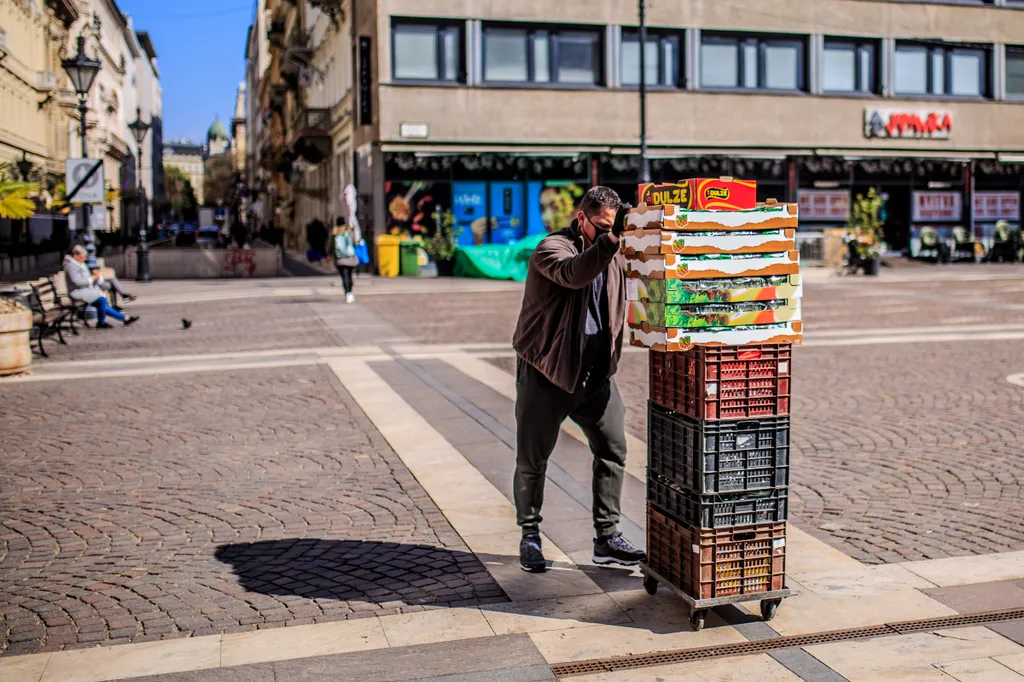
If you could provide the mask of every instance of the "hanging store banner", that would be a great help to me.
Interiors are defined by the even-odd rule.
[[[975,192],[973,201],[974,221],[981,222],[1003,220],[1020,221],[1020,193],[1015,191],[997,191],[995,192]]]
[[[874,109],[865,109],[864,120],[864,136],[870,138],[908,138],[949,139],[952,133],[953,121],[952,112],[947,110],[920,110]]]
[[[962,220],[962,196],[960,192],[937,191],[914,191],[913,195],[912,218],[913,222],[958,222]]]
[[[822,221],[847,223],[850,212],[850,192],[846,190],[800,189],[798,193],[799,216],[802,221]]]

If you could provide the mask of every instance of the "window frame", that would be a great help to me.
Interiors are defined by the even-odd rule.
[[[770,94],[805,94],[809,93],[808,74],[808,36],[796,34],[775,34],[736,32],[702,31],[699,44],[700,61],[698,65],[698,90],[712,92],[740,92]],[[736,86],[706,86],[703,81],[703,47],[708,42],[715,44],[732,44],[737,52],[737,63]],[[766,48],[775,46],[797,47],[796,89],[769,88],[766,85],[767,75]],[[744,87],[747,59],[746,48],[752,45],[756,46],[756,87]]]
[[[648,29],[647,34],[648,41],[656,40],[658,49],[659,84],[645,83],[647,90],[659,90],[670,91],[687,89],[685,44],[685,32],[681,30],[663,29]],[[623,80],[622,47],[628,39],[633,40],[639,45],[639,28],[629,27],[622,27],[620,39],[618,71],[620,87],[624,89],[639,89],[639,81],[635,84],[625,84]],[[667,85],[663,84],[666,66],[663,49],[664,41],[674,41],[676,54],[675,66],[676,70],[676,83]]]
[[[1009,62],[1011,54],[1016,55],[1022,63],[1024,60],[1024,44],[1018,45],[1005,45],[1003,80],[1002,87],[1006,99],[1010,101],[1024,101],[1024,91],[1018,93],[1012,92],[1008,89],[1008,70],[1005,62]]]
[[[897,40],[894,46],[893,59],[893,69],[896,65],[896,53],[914,51],[925,52],[925,73],[926,93],[909,93],[896,90],[896,74],[893,70],[893,96],[904,98],[970,100],[992,100],[992,85],[991,81],[993,54],[993,46],[973,43],[956,43],[902,40]],[[968,95],[954,94],[951,91],[953,84],[952,56],[959,54],[971,54],[980,53],[979,76],[980,93]],[[936,83],[935,56],[941,56],[942,66],[942,92],[934,92]]]
[[[595,89],[607,87],[605,60],[606,48],[604,38],[604,32],[600,26],[585,24],[577,26],[553,23],[484,22],[480,31],[480,85],[486,87],[572,89]],[[521,31],[525,37],[527,77],[525,81],[488,80],[486,75],[487,71],[487,35],[489,30],[510,31]],[[594,83],[560,82],[558,78],[560,49],[559,36],[566,33],[592,34],[595,52],[593,61]],[[547,51],[548,81],[536,81],[536,58],[534,52],[534,38],[539,35],[546,35]]]
[[[883,47],[879,39],[848,37],[842,36],[829,36],[825,35],[823,40],[820,67],[820,81],[822,94],[826,96],[843,96],[864,97],[881,96],[882,92],[881,63],[880,57]],[[825,78],[825,53],[831,48],[835,51],[837,47],[852,49],[854,53],[854,90],[832,90],[827,88]],[[870,80],[870,85],[866,90],[860,87],[865,77],[860,60],[861,54],[863,49],[870,49],[871,53]]]
[[[465,22],[412,17],[391,17],[390,36],[391,82],[397,84],[435,85],[452,86],[464,85],[467,81],[465,29]],[[435,56],[437,63],[436,78],[421,78],[397,77],[396,72],[397,63],[396,56],[396,29],[410,26],[432,28],[433,33]],[[447,64],[445,53],[443,35],[449,31],[454,31],[458,39],[456,78],[453,80],[444,78]]]

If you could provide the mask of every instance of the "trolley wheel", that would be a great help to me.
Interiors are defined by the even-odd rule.
[[[695,631],[699,631],[703,629],[708,611],[707,609],[702,609],[691,612],[690,621],[691,626]]]
[[[781,603],[781,599],[776,599],[772,600],[765,600],[760,603],[761,614],[764,621],[771,621],[776,615],[778,608]]]
[[[643,583],[644,588],[649,595],[655,595],[658,589],[659,583],[657,579],[652,576],[645,576]]]

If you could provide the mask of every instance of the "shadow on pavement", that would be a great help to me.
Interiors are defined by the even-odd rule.
[[[447,550],[431,546],[388,542],[311,539],[286,539],[222,545],[215,550],[217,560],[230,565],[244,590],[275,596],[291,595],[313,599],[332,599],[380,604],[399,601],[406,605],[451,604],[474,600],[478,603],[507,602],[508,598],[488,574],[478,558],[470,552]]]

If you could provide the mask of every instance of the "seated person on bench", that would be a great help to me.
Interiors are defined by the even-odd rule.
[[[78,244],[72,248],[72,253],[64,258],[64,273],[66,278],[69,295],[72,299],[84,302],[95,306],[98,314],[97,328],[108,328],[112,327],[106,321],[106,316],[109,315],[121,321],[127,326],[138,320],[138,316],[126,316],[119,311],[111,307],[103,292],[109,290],[118,286],[104,279],[98,271],[92,273],[85,263],[87,255],[86,249]]]

